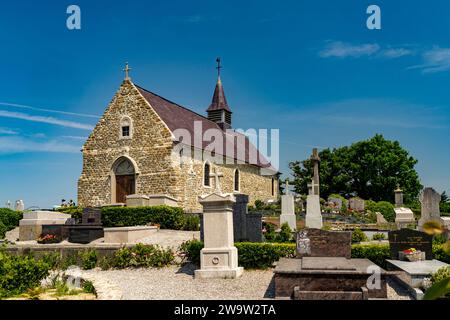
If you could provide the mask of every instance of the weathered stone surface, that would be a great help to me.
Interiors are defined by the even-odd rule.
[[[281,196],[281,206],[280,225],[287,223],[291,229],[291,230],[295,230],[297,228],[296,225],[295,207],[294,196],[291,194],[286,194]]]
[[[350,199],[349,200],[349,209],[359,212],[363,212],[365,209],[365,202],[363,199],[357,198],[352,198]]]
[[[142,239],[151,236],[153,233],[158,232],[158,228],[155,226],[134,226],[132,227],[128,227],[106,228],[104,230],[104,243],[133,243],[140,239]]]
[[[71,216],[67,214],[63,214],[58,212],[44,211],[35,211],[28,213],[24,213],[23,218],[19,223],[19,240],[22,241],[36,240],[40,237],[43,232],[42,227],[44,225],[64,225]]]
[[[240,194],[235,194],[236,203],[233,206],[233,219],[234,241],[237,242],[245,241],[256,242],[262,242],[262,214],[256,213],[248,213],[248,195]]]
[[[391,259],[399,259],[399,251],[406,250],[412,248],[425,252],[426,259],[430,261],[433,257],[432,252],[432,236],[422,232],[410,229],[402,229],[395,231],[390,231],[388,235],[391,254]]]
[[[394,210],[396,215],[395,218],[395,222],[397,226],[397,228],[401,229],[402,228],[406,228],[408,225],[415,224],[415,220],[414,215],[411,209],[403,207],[396,207]]]
[[[315,228],[319,229],[323,227],[323,221],[321,211],[320,201],[320,197],[317,195],[308,195],[307,198],[307,205],[305,221],[305,226],[308,228]]]
[[[306,236],[310,241],[310,257],[340,257],[351,258],[351,232],[341,231],[329,231],[318,229],[306,229]],[[297,257],[300,258],[305,256],[297,251]],[[297,240],[299,240],[300,233],[297,233]]]
[[[423,224],[429,221],[433,221],[441,223],[440,216],[440,209],[439,205],[441,200],[441,195],[432,188],[425,188],[422,192],[419,197],[421,204],[421,217],[418,222],[419,230],[423,230]]]

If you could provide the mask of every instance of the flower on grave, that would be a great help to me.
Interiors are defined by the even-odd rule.
[[[417,252],[418,251],[414,248],[410,248],[402,251],[404,252],[402,253],[409,254],[413,254]]]

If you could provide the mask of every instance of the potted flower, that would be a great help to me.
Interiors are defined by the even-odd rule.
[[[401,256],[406,260],[412,262],[417,261],[421,261],[422,259],[422,255],[423,255],[421,251],[414,248],[411,248],[401,251]]]
[[[56,235],[50,234],[45,234],[47,235],[42,235],[38,238],[37,242],[40,244],[46,244],[59,243],[60,241]]]

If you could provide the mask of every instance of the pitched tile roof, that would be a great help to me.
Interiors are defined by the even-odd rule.
[[[238,154],[245,154],[245,162],[263,168],[270,168],[271,166],[265,158],[249,140],[246,136],[236,132],[224,132],[216,123],[201,115],[180,105],[166,99],[139,86],[135,85],[141,94],[173,133],[177,129],[185,129],[190,133],[192,138],[194,137],[194,122],[199,121],[202,125],[202,135],[209,129],[218,129],[223,135],[223,152],[216,152],[221,155],[232,148],[232,144],[234,139],[234,160],[238,159]],[[202,140],[202,149],[204,150],[211,142]],[[250,155],[257,155],[257,159],[250,161]],[[232,136],[227,139],[226,138],[230,133]],[[238,136],[245,139],[237,139]],[[242,143],[240,140],[244,140],[244,146]],[[244,158],[239,160],[244,161]]]

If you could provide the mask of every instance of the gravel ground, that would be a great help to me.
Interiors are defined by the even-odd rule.
[[[243,276],[238,279],[215,280],[207,279],[194,279],[193,276],[196,267],[190,264],[180,267],[173,266],[157,269],[115,270],[105,271],[91,270],[86,272],[101,279],[105,279],[116,286],[122,291],[123,299],[128,300],[173,300],[177,299],[186,300],[209,300],[213,299],[218,300],[249,300],[274,299],[274,293],[273,270],[257,271],[245,270]],[[411,299],[407,292],[400,288],[395,282],[388,281],[388,299],[395,300],[407,300]]]

